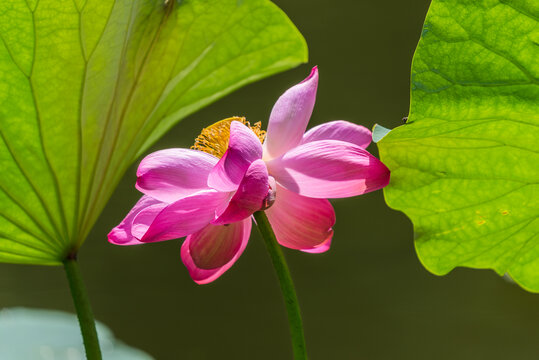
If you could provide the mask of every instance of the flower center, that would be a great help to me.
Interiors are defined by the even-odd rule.
[[[224,155],[228,147],[230,132],[230,126],[232,121],[238,121],[250,128],[259,139],[261,143],[263,143],[267,132],[261,129],[261,122],[256,122],[252,127],[245,117],[231,117],[217,122],[203,129],[200,134],[195,140],[194,144],[190,149],[199,150],[205,152],[220,158]]]

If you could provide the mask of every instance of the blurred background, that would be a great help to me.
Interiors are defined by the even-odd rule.
[[[458,269],[444,277],[437,277],[427,272],[418,261],[414,250],[412,224],[403,214],[391,210],[384,204],[382,191],[355,198],[332,201],[338,215],[332,249],[323,255],[308,254],[285,249],[303,311],[307,345],[311,359],[539,359],[539,297],[524,291],[489,271]],[[116,247],[107,242],[106,235],[125,215],[140,195],[134,188],[136,165],[125,176],[80,253],[79,258],[96,318],[110,327],[116,337],[161,359],[292,359],[285,309],[271,262],[255,229],[245,253],[226,274],[210,285],[198,286],[190,278],[180,259],[180,240],[134,247]],[[310,51],[310,63],[244,88],[184,120],[152,148],[190,147],[202,128],[218,120],[234,115],[246,116],[251,122],[262,121],[265,128],[273,104],[282,92],[307,76],[312,65],[319,65],[320,81],[317,101],[310,126],[331,120],[345,119],[371,128],[375,122],[391,128],[401,124],[409,106],[409,76],[411,60],[429,3],[425,0],[356,1],[281,0],[275,1],[290,17],[306,38]],[[74,311],[62,268],[0,264],[0,307],[23,306]],[[369,150],[377,155],[376,147],[372,144]]]

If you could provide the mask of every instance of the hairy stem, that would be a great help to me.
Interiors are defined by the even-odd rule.
[[[64,267],[67,277],[73,300],[76,310],[83,339],[87,360],[101,360],[102,358],[94,319],[90,304],[82,278],[78,264],[74,256],[69,256],[64,262]]]
[[[294,286],[287,264],[281,249],[277,242],[276,238],[266,215],[263,211],[254,212],[254,217],[271,258],[281,289],[287,311],[291,337],[293,347],[294,359],[299,360],[307,359],[306,347],[305,343],[303,327],[299,305]]]

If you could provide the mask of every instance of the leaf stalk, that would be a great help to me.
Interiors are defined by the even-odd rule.
[[[89,300],[82,278],[79,266],[76,260],[76,255],[74,254],[68,256],[63,262],[69,286],[77,314],[81,331],[87,359],[90,360],[102,360],[101,350],[99,344],[94,318]]]

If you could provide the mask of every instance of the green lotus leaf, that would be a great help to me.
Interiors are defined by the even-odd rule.
[[[391,184],[384,190],[388,205],[407,214],[414,224],[416,249],[421,262],[434,274],[443,275],[458,266],[493,269],[500,275],[507,273],[525,289],[539,292],[539,2],[534,0],[434,0],[431,5],[413,61],[411,107],[408,122],[387,134],[378,144],[382,159],[392,171]]]
[[[268,0],[13,0],[1,0],[0,5],[0,157],[0,261],[39,264],[59,264],[66,255],[80,247],[121,177],[132,162],[179,120],[241,86],[306,61],[307,51],[304,39],[284,13]]]

